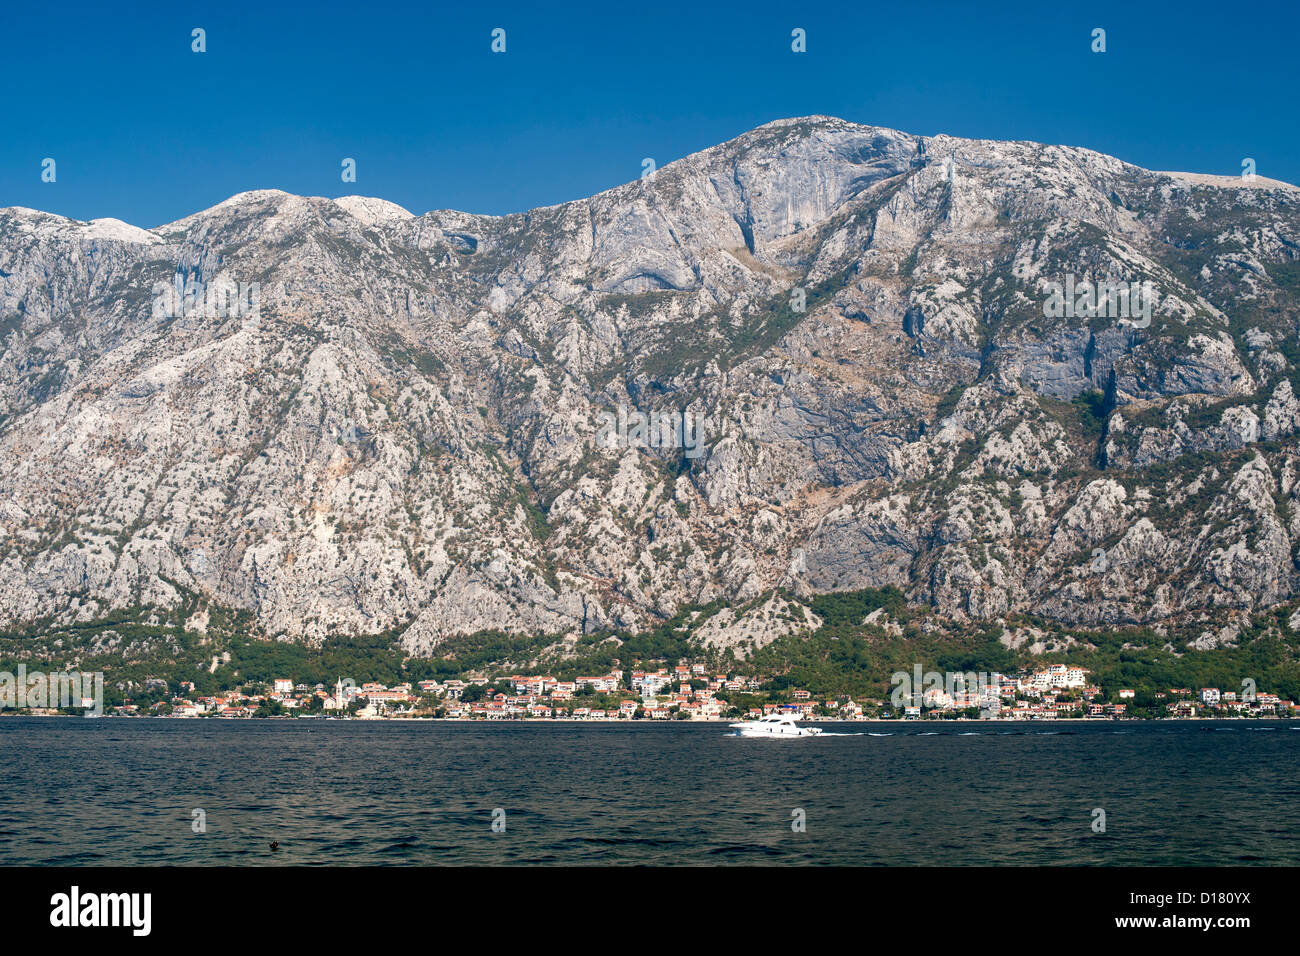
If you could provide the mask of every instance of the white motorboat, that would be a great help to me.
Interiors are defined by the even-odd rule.
[[[790,737],[815,735],[821,733],[821,729],[800,727],[791,714],[767,714],[762,719],[733,723],[728,726],[736,731],[736,735],[746,737]]]

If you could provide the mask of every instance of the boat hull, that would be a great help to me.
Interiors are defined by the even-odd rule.
[[[787,726],[774,728],[758,727],[742,724],[731,724],[736,736],[759,738],[788,738],[813,736],[821,732],[815,728],[804,728]]]

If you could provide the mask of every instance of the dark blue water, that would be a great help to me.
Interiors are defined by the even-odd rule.
[[[827,724],[825,736],[784,741],[730,738],[721,724],[639,722],[615,724],[68,719],[0,717],[5,776],[0,795],[0,864],[716,864],[1300,864],[1300,722]],[[191,832],[194,809],[206,811],[206,834]],[[1093,833],[1094,807],[1106,811],[1106,832]],[[491,831],[495,808],[504,810],[505,833]],[[800,810],[807,830],[791,830]]]

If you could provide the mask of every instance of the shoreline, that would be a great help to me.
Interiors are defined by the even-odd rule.
[[[325,722],[475,724],[639,724],[653,725],[730,724],[744,718],[714,718],[681,720],[618,718],[452,718],[420,717],[296,717],[292,716],[256,717],[141,715],[101,714],[93,719],[255,722]],[[1300,721],[1300,715],[1256,717],[1234,716],[1160,718],[1067,717],[998,719],[958,718],[949,719],[939,718],[802,718],[798,722],[809,724],[852,724],[893,725],[897,724],[988,725],[1063,723],[1076,724],[1131,723],[1254,722],[1271,722]],[[22,714],[0,711],[0,720],[7,718],[30,718],[83,720],[88,718],[83,714]]]

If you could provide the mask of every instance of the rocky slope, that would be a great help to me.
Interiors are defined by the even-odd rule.
[[[558,635],[642,629],[684,607],[725,599],[739,610],[710,620],[707,643],[756,645],[815,621],[791,596],[893,584],[949,622],[1027,615],[1063,626],[1191,627],[1231,640],[1234,620],[1297,597],[1300,268],[1300,190],[1281,183],[1151,172],[1081,148],[915,136],[819,116],[773,123],[590,199],[498,218],[438,210],[418,217],[383,200],[302,198],[274,191],[246,193],[178,222],[147,231],[106,219],[84,224],[18,207],[0,210],[0,626],[33,633],[126,611],[147,616],[186,608],[185,627],[202,632],[212,613],[243,609],[259,633],[316,642],[331,634],[397,632],[408,651],[427,654],[444,637],[489,629]],[[1045,309],[1052,285],[1107,279],[1154,289],[1147,319]],[[257,308],[240,312],[166,293],[257,284]],[[637,411],[669,422],[638,441]]]

